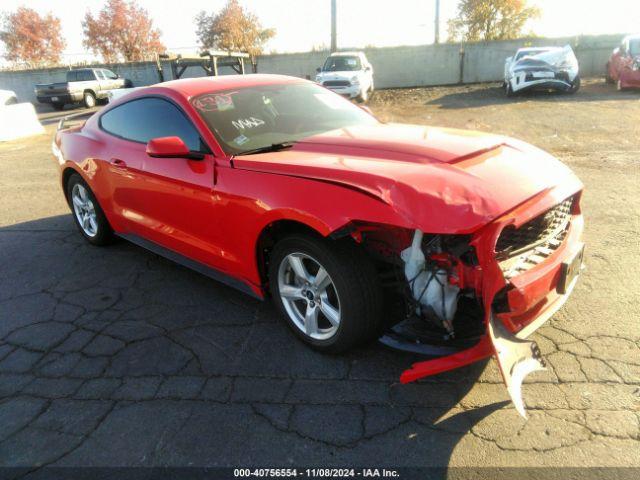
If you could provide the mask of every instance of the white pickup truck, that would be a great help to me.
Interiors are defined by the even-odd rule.
[[[316,82],[337,93],[350,98],[355,98],[361,102],[366,102],[374,90],[373,69],[363,52],[337,52],[330,55],[325,62],[323,66],[317,69]]]

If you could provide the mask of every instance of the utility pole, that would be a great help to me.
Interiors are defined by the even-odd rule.
[[[337,29],[336,16],[337,12],[336,3],[337,0],[331,0],[331,52],[335,52],[337,49]]]
[[[439,44],[440,39],[439,38],[440,16],[440,0],[435,0],[435,37],[434,42],[435,44]]]

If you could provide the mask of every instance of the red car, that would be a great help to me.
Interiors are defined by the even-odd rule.
[[[616,83],[618,90],[622,90],[628,88],[640,88],[640,34],[626,36],[622,41],[621,45],[614,50],[607,65],[607,81],[610,83]]]
[[[58,129],[53,148],[59,162],[62,186],[80,232],[91,244],[104,245],[116,235],[260,298],[271,297],[294,333],[305,342],[320,351],[339,352],[380,336],[385,344],[434,356],[404,372],[400,380],[407,382],[496,355],[515,403],[522,412],[519,385],[526,373],[543,367],[535,343],[523,340],[563,305],[575,283],[582,263],[581,182],[567,167],[547,153],[525,143],[501,136],[420,126],[383,124],[367,111],[316,84],[295,78],[267,74],[179,80],[137,90],[106,106],[80,126]]]

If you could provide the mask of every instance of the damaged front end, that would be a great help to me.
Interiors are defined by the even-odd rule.
[[[395,232],[386,232],[386,238],[375,228],[359,230],[356,236],[368,249],[382,255],[388,270],[382,274],[388,288],[394,291],[396,302],[405,312],[404,319],[392,326],[380,341],[389,347],[436,357],[415,364],[401,375],[401,382],[406,383],[472,363],[491,356],[495,356],[512,400],[518,412],[526,417],[521,394],[521,384],[529,373],[545,368],[537,345],[525,338],[552,316],[566,300],[576,282],[582,263],[583,245],[580,240],[582,229],[582,217],[579,207],[580,193],[555,191],[542,194],[472,234],[464,235],[444,235],[399,229]]]
[[[558,48],[547,51],[532,52],[516,60],[509,59],[506,71],[505,83],[507,90],[507,94],[517,93],[532,89],[541,90],[547,89],[564,91],[570,93],[575,93],[580,87],[579,67],[577,59],[571,47],[567,45],[563,48]]]

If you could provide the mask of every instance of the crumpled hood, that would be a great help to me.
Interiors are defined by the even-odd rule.
[[[393,208],[405,221],[405,226],[433,233],[469,233],[541,192],[567,182],[567,176],[573,176],[576,185],[581,185],[569,169],[549,154],[525,143],[505,137],[476,132],[407,125],[377,125],[339,129],[303,139],[288,150],[270,153],[235,157],[232,162],[235,168],[301,177],[341,184],[373,195]]]

